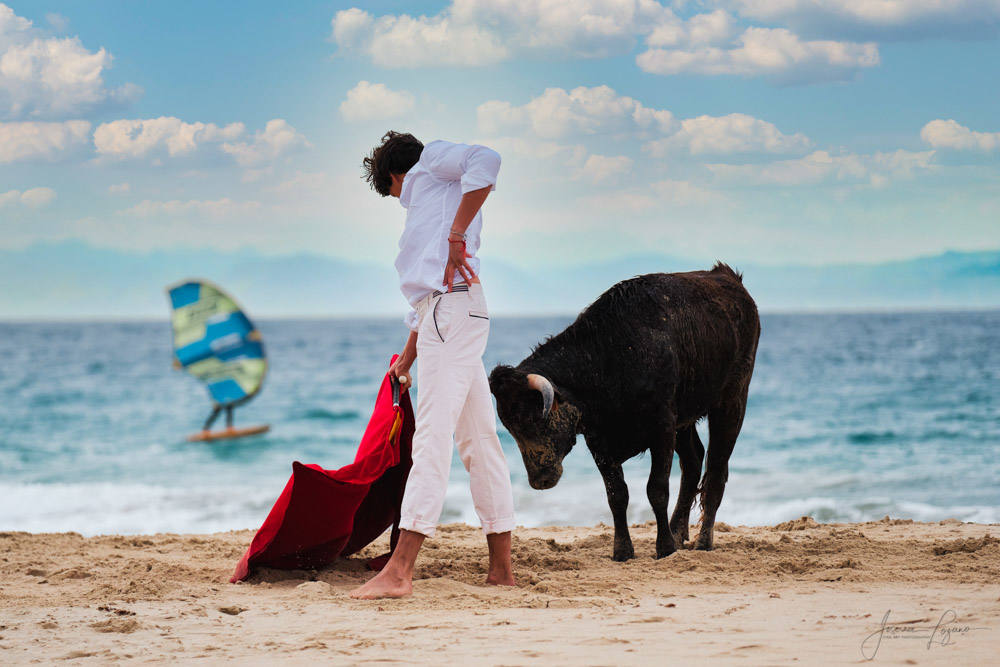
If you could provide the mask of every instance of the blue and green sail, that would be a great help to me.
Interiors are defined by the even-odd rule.
[[[189,280],[167,288],[173,312],[171,316],[175,357],[180,366],[192,375],[205,383],[214,402],[222,407],[246,402],[259,391],[267,372],[267,361],[260,334],[236,302],[217,286],[202,280]]]

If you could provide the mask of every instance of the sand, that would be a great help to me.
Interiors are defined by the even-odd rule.
[[[1000,640],[1000,526],[947,521],[932,524],[890,519],[860,524],[821,524],[803,519],[771,527],[718,527],[714,552],[683,550],[661,561],[653,558],[655,526],[648,524],[632,528],[637,558],[626,563],[612,562],[610,527],[518,529],[513,549],[519,587],[502,589],[483,586],[486,544],[478,530],[464,525],[444,525],[420,558],[413,596],[403,600],[368,602],[349,600],[347,593],[369,576],[363,559],[385,551],[384,538],[357,556],[320,571],[261,571],[245,584],[225,583],[253,534],[249,531],[202,535],[103,536],[86,538],[76,534],[0,533],[0,665],[59,660],[84,663],[182,660],[316,663],[398,662],[436,664],[768,664],[865,663],[867,656],[886,664],[996,664]]]

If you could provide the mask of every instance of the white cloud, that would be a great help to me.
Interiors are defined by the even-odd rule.
[[[920,135],[924,142],[935,148],[959,150],[975,150],[985,152],[1000,150],[1000,132],[982,132],[974,131],[952,119],[946,120],[938,119],[927,123],[922,129]]]
[[[221,141],[225,138],[238,136],[244,129],[242,124],[236,123],[222,128],[210,123],[186,123],[175,117],[161,117],[153,119],[117,120],[99,125],[94,134],[95,147],[100,155],[122,158],[137,158],[144,157],[155,151],[165,151],[170,157],[192,153],[200,144],[215,141]]]
[[[367,43],[370,39],[375,20],[371,14],[359,8],[351,8],[346,10],[338,11],[331,22],[332,32],[330,39],[344,49],[363,49],[367,47]]]
[[[851,78],[861,69],[878,65],[880,61],[877,45],[873,43],[856,43],[825,40],[805,41],[787,29],[752,27],[746,29],[733,43],[722,46],[696,44],[679,48],[652,48],[637,56],[636,61],[641,69],[654,74],[671,75],[690,73],[708,75],[769,76],[783,83],[802,83],[827,80],[843,80]]]
[[[0,117],[61,117],[76,115],[93,109],[109,102],[128,102],[141,95],[141,89],[130,83],[115,89],[108,89],[103,79],[103,72],[111,67],[112,56],[103,48],[93,52],[86,49],[78,38],[56,38],[46,37],[33,27],[31,22],[14,14],[13,10],[5,4],[0,4]]]
[[[928,37],[985,37],[996,35],[1000,26],[1000,0],[822,0],[722,0],[720,4],[730,6],[743,16],[756,20],[781,23],[810,34],[853,37],[865,39],[898,39]]]
[[[785,28],[740,27],[736,18],[721,8],[680,19],[670,8],[655,0],[455,0],[435,16],[386,15],[377,17],[357,7],[338,12],[332,21],[332,38],[342,51],[366,54],[377,66],[398,68],[441,65],[460,66],[486,65],[518,57],[596,58],[627,53],[642,39],[649,48],[636,59],[639,66],[650,73],[666,74],[678,73],[764,75],[786,82],[847,79],[860,69],[879,64],[876,45],[824,40],[807,42]]]
[[[627,133],[637,131],[664,131],[674,126],[674,116],[668,111],[649,108],[630,97],[617,95],[609,86],[577,87],[570,91],[560,88],[549,88],[523,106],[514,106],[504,101],[488,101],[477,108],[477,118],[480,129],[489,134],[529,131],[539,137],[555,139],[578,134],[590,134]]]
[[[24,191],[21,195],[21,203],[32,208],[37,208],[46,205],[56,198],[56,193],[53,189],[46,187],[39,187]]]
[[[675,17],[656,26],[646,39],[647,46],[653,48],[670,48],[712,45],[722,45],[731,40],[739,31],[734,16],[720,9],[709,13],[697,14],[686,20],[679,19]]]
[[[340,113],[346,121],[382,120],[402,116],[413,110],[415,102],[413,95],[405,91],[393,91],[383,84],[379,83],[372,83],[362,80],[353,88],[347,92],[346,99],[340,104]]]
[[[128,182],[124,182],[119,184],[114,184],[108,187],[108,192],[111,194],[126,194],[130,192],[131,188],[130,184]]]
[[[342,50],[359,52],[369,56],[378,65],[386,67],[412,67],[430,65],[478,66],[496,63],[520,54],[539,55],[545,54],[575,57],[599,57],[625,52],[635,44],[637,35],[645,34],[653,25],[674,16],[670,10],[654,0],[488,0],[454,0],[446,9],[433,16],[386,15],[377,18],[358,8],[338,12],[332,22],[332,38]]]
[[[672,10],[653,0],[576,0],[569,2],[562,0],[454,0],[451,9],[452,16],[461,24],[490,26],[504,37],[503,44],[512,44],[517,50],[561,53],[576,57],[601,57],[626,51],[634,46],[637,35],[645,34],[655,25],[674,18]]]
[[[450,65],[477,66],[493,64],[507,59],[510,54],[496,34],[474,25],[461,25],[445,14],[434,17],[384,16],[377,19],[362,10],[353,8],[337,13],[332,22],[333,32],[332,37],[342,49],[359,51],[369,56],[378,66],[402,68],[430,65]]]
[[[235,201],[228,198],[224,198],[216,200],[191,200],[185,201],[179,200],[161,201],[145,200],[130,208],[119,212],[119,214],[143,218],[162,216],[171,216],[184,217],[190,214],[203,215],[219,218],[252,213],[260,209],[260,203],[255,201]]]
[[[723,183],[739,186],[767,185],[780,186],[794,186],[817,185],[825,183],[868,183],[880,188],[893,178],[911,178],[918,172],[933,169],[934,151],[917,152],[898,150],[890,153],[858,154],[849,153],[834,155],[826,151],[816,151],[801,158],[768,163],[747,165],[709,164],[708,169]]]
[[[142,158],[152,154],[165,153],[171,157],[190,154],[203,144],[235,139],[244,132],[243,123],[233,123],[223,127],[210,123],[187,123],[175,117],[161,117],[152,119],[123,119],[102,124],[94,131],[94,143],[99,155],[107,158],[126,159]]]
[[[708,116],[679,120],[668,110],[649,108],[631,97],[621,96],[605,85],[592,88],[580,87],[569,91],[559,88],[550,88],[524,105],[516,106],[504,101],[489,101],[479,106],[477,113],[480,130],[489,135],[511,135],[552,140],[583,135],[609,135],[620,138],[630,137],[648,140],[645,147],[654,156],[661,157],[672,151],[685,151],[692,154],[789,153],[805,151],[812,143],[802,134],[784,134],[773,124],[742,113],[718,117]]]
[[[587,159],[578,173],[577,177],[592,183],[599,183],[613,181],[630,172],[633,165],[633,160],[626,156],[608,156],[592,154]]]
[[[17,205],[21,205],[31,208],[38,208],[48,204],[57,197],[55,190],[47,187],[39,187],[23,191],[12,190],[4,193],[0,193],[0,208]],[[2,29],[2,24],[0,24],[0,29]]]
[[[62,122],[20,122],[0,123],[0,164],[24,160],[39,159],[55,160],[73,149],[81,147],[89,141],[90,122],[77,120]]]
[[[5,4],[0,3],[0,44],[6,43],[26,33],[31,29],[32,22],[22,17],[17,16],[11,8]]]
[[[310,145],[303,135],[283,119],[271,119],[266,125],[264,130],[256,133],[253,142],[229,143],[223,144],[222,150],[233,156],[240,166],[248,167],[272,161],[285,154]]]
[[[811,144],[810,140],[802,133],[784,134],[773,124],[745,114],[735,113],[724,116],[714,117],[705,115],[681,121],[679,130],[667,137],[649,142],[645,147],[653,156],[661,157],[672,151],[683,149],[694,155],[707,154],[768,153],[792,153],[805,151]]]
[[[100,157],[106,159],[132,159],[161,156],[178,157],[192,154],[205,146],[217,145],[220,151],[231,156],[242,167],[262,166],[298,148],[310,146],[304,136],[283,119],[271,119],[262,130],[256,132],[252,142],[235,142],[245,131],[244,123],[238,122],[223,126],[202,122],[187,123],[173,116],[150,119],[120,120],[102,124],[94,131],[94,143]],[[267,171],[261,170],[254,172],[258,177]]]

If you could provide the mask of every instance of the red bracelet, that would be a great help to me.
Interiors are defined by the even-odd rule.
[[[455,240],[449,239],[448,243],[460,243],[464,246],[466,242],[463,240]]]

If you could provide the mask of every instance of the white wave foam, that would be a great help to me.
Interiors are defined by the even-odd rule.
[[[140,484],[82,483],[78,484],[0,484],[0,496],[6,500],[0,508],[0,530],[39,532],[75,531],[88,536],[97,534],[204,533],[259,527],[282,487],[270,484],[266,489],[248,486],[165,487]],[[887,516],[933,522],[949,518],[980,523],[1000,523],[1000,507],[976,505],[935,506],[919,502],[886,498],[849,499],[821,496],[810,496],[779,501],[762,497],[751,497],[735,487],[727,494],[717,519],[735,525],[769,525],[807,515],[821,522],[863,522]],[[530,527],[556,525],[592,525],[613,522],[599,476],[563,480],[555,489],[535,492],[520,480],[514,486],[519,525]],[[442,522],[461,522],[479,526],[466,479],[457,478],[449,485]],[[653,520],[643,484],[631,479],[629,521],[636,523]],[[692,520],[697,520],[698,506],[692,512]]]
[[[0,530],[39,532],[77,532],[87,536],[99,534],[144,534],[162,532],[189,533],[206,533],[259,526],[281,488],[264,491],[250,487],[224,487],[168,488],[144,484],[81,483],[77,484],[0,484],[0,496],[6,500],[0,509]]]

